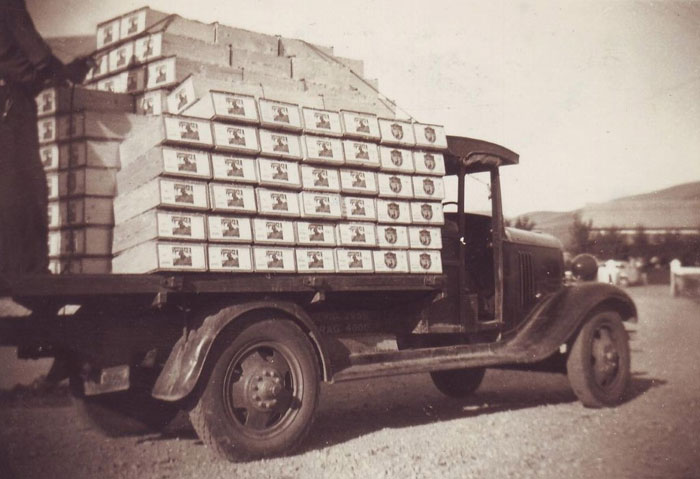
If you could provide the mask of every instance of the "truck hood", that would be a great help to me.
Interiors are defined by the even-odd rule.
[[[509,227],[505,227],[505,240],[511,242],[525,245],[538,246],[559,249],[563,249],[561,242],[556,238],[548,234],[523,230]]]

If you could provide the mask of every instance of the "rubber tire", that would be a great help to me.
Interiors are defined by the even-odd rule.
[[[124,391],[95,396],[84,396],[79,388],[71,380],[71,387],[73,394],[73,402],[83,423],[109,437],[132,436],[158,432],[162,432],[175,417],[179,411],[179,407],[172,403],[155,399],[147,392]]]
[[[624,327],[620,315],[614,311],[601,311],[594,314],[589,318],[581,329],[574,343],[567,361],[567,375],[573,391],[584,406],[594,408],[608,407],[618,405],[624,401],[630,382],[630,352],[628,334]],[[596,333],[600,328],[605,328],[609,331],[618,355],[617,368],[611,384],[607,386],[600,386],[595,379],[593,369],[593,344]]]
[[[435,371],[430,373],[433,382],[437,389],[448,397],[459,398],[463,398],[467,397],[475,392],[483,381],[486,369],[482,368],[475,368]]]
[[[215,362],[210,363],[210,371],[200,396],[190,412],[190,420],[200,439],[218,456],[233,462],[281,455],[291,453],[301,445],[311,429],[320,395],[320,370],[316,352],[307,335],[293,321],[282,319],[266,319],[254,323],[244,329],[228,344],[223,346]],[[246,432],[246,427],[230,417],[224,400],[226,377],[229,366],[238,361],[237,354],[263,343],[274,343],[288,354],[287,360],[297,361],[302,377],[297,379],[302,388],[300,396],[296,398],[298,406],[286,425],[282,429],[267,435],[253,437]]]

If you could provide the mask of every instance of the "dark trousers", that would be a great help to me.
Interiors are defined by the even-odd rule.
[[[48,194],[46,178],[41,162],[38,149],[36,107],[33,97],[17,88],[10,86],[0,86],[0,115],[5,110],[7,100],[11,100],[11,106],[4,118],[0,118],[0,275],[13,275],[27,273],[43,273],[47,271],[48,261],[47,198]]]

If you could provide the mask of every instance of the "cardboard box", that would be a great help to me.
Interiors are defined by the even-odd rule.
[[[319,222],[310,222],[301,221],[296,222],[297,238],[298,245],[319,246],[336,246],[335,233],[335,224]]]
[[[153,209],[114,226],[112,253],[118,253],[142,243],[153,240],[193,241],[204,242],[207,237],[205,226],[205,216],[200,214],[166,211]]]
[[[398,224],[411,224],[411,210],[410,203],[407,201],[388,199],[378,199],[376,204],[377,212],[377,219],[379,223]]]
[[[382,173],[378,173],[377,178],[379,193],[379,197],[393,198],[412,199],[413,197],[413,184],[411,176],[405,175]]]
[[[136,113],[144,115],[160,115],[168,113],[167,101],[168,91],[164,89],[158,89],[145,92],[142,94],[136,97]]]
[[[176,177],[206,180],[211,178],[211,170],[208,152],[204,151],[160,146],[156,146],[143,155],[137,158],[129,164],[123,165],[117,176],[119,194],[124,194],[157,177],[162,176]]]
[[[163,88],[175,85],[186,78],[181,68],[176,68],[176,57],[169,57],[147,64],[146,69],[146,89],[150,90],[151,89]]]
[[[337,225],[337,242],[339,246],[346,246],[355,248],[360,247],[374,247],[377,245],[377,241],[375,225],[372,223],[341,223]]]
[[[381,134],[381,144],[399,145],[411,147],[416,146],[416,142],[412,124],[408,122],[392,119],[379,119],[378,121]]]
[[[112,269],[114,273],[125,274],[137,274],[161,271],[207,271],[207,262],[206,246],[202,244],[190,243],[177,243],[158,241],[153,240],[139,245],[122,252],[114,257],[112,261]]]
[[[241,156],[236,156],[229,154],[212,153],[211,157],[212,167],[212,176],[215,181],[230,181],[238,183],[247,183],[254,184],[258,183],[257,164],[258,160],[254,158]]]
[[[196,77],[192,76],[182,83],[182,88],[185,88],[189,95],[198,99],[183,112],[184,115],[227,122],[258,124],[260,121],[258,111],[257,103],[254,96],[220,91],[206,91],[202,95],[198,95],[198,90],[197,85],[203,82],[198,82]]]
[[[340,273],[373,273],[374,271],[373,258],[372,251],[367,249],[335,249],[337,271]]]
[[[264,186],[289,188],[296,189],[300,189],[302,185],[299,167],[298,163],[274,159],[262,158],[258,158],[257,161],[259,183]]]
[[[340,219],[342,215],[341,200],[340,195],[331,193],[315,192],[303,191],[301,194],[302,212],[301,216],[304,218],[313,218]]]
[[[361,142],[353,140],[344,140],[343,145],[345,156],[345,164],[352,166],[357,166],[372,169],[377,169],[380,167],[380,163],[377,145],[371,143]]]
[[[87,110],[96,111],[109,111],[134,113],[134,100],[132,96],[121,94],[112,94],[89,89],[77,86],[73,88],[63,87],[56,87],[45,89],[36,96],[37,114],[40,117]]]
[[[356,197],[342,196],[342,215],[344,219],[359,221],[377,221],[377,212],[374,198],[360,197]]]
[[[304,156],[303,161],[308,162],[335,165],[341,165],[345,163],[345,156],[342,142],[340,139],[334,138],[304,135],[303,139],[304,147]]]
[[[423,250],[419,251],[413,250],[408,251],[409,261],[409,272],[412,273],[435,274],[442,274],[442,267],[440,251],[430,250]]]
[[[295,253],[293,248],[257,246],[253,248],[254,264],[255,271],[260,272],[296,272]]]
[[[377,225],[377,241],[380,248],[389,249],[395,248],[408,249],[409,247],[409,235],[407,227],[398,225],[381,225]]]
[[[380,162],[382,171],[393,172],[408,174],[411,174],[415,171],[412,151],[394,147],[380,146],[379,149]]]
[[[97,25],[96,40],[96,46],[98,50],[118,42],[120,39],[120,27],[121,23],[120,18],[115,18],[101,23]]]
[[[119,169],[121,165],[119,158],[119,141],[107,141],[85,140],[61,144],[58,150],[58,167],[62,170],[72,168],[78,168],[83,167]]]
[[[108,56],[108,66],[110,73],[118,72],[126,69],[133,63],[134,55],[134,42],[126,42],[119,45],[119,46],[109,51]]]
[[[86,111],[69,115],[42,118],[38,121],[39,143],[42,144],[75,140],[80,139],[109,140],[122,140],[133,135],[134,132],[139,132],[150,124],[145,116],[116,112],[102,112]]]
[[[416,146],[423,148],[445,150],[448,146],[445,131],[443,126],[427,124],[415,123],[413,125],[415,136]]]
[[[295,131],[300,131],[302,128],[302,121],[298,105],[284,102],[276,101],[260,98],[258,101],[259,105],[260,117],[261,126],[269,128]]]
[[[270,190],[262,188],[257,188],[258,204],[260,214],[274,216],[300,217],[300,209],[298,193],[287,191]]]
[[[49,262],[49,270],[54,274],[107,274],[111,272],[111,265],[112,259],[110,255],[109,257],[100,257],[80,258],[76,257],[52,259]]]
[[[338,171],[337,169],[321,166],[301,165],[301,173],[302,185],[305,190],[340,193],[340,184]]]
[[[373,251],[373,260],[376,273],[409,273],[408,257],[407,252],[402,250],[397,250],[385,251]]]
[[[444,223],[444,218],[442,204],[438,202],[423,201],[421,202],[411,202],[411,214],[412,222],[416,224],[443,225]]]
[[[260,147],[260,154],[265,155],[296,160],[301,160],[302,156],[301,150],[300,137],[294,134],[284,133],[259,129]]]
[[[214,211],[242,213],[255,213],[259,210],[256,207],[256,198],[255,189],[251,186],[245,185],[218,183],[212,183],[209,185],[211,209]]]
[[[294,245],[296,242],[294,224],[292,221],[287,221],[278,219],[264,218],[253,218],[253,230],[254,242],[257,244],[271,244]]]
[[[64,198],[80,196],[114,197],[116,193],[116,170],[111,169],[93,168],[80,168],[67,171],[55,172],[47,172],[48,199],[52,200],[60,198]]]
[[[302,110],[303,126],[306,133],[319,135],[341,137],[343,132],[339,112],[303,107]]]
[[[419,175],[428,175],[445,176],[445,169],[444,158],[442,154],[437,152],[415,151],[413,152],[414,159],[415,173]]]
[[[54,229],[63,228],[69,226],[110,226],[114,224],[114,218],[112,205],[113,201],[111,198],[82,197],[82,198],[69,199],[59,201],[55,200],[48,203],[48,225],[50,229]]]
[[[54,258],[65,255],[94,256],[108,256],[111,254],[112,238],[112,228],[101,226],[99,227],[82,227],[50,231],[48,239],[49,252],[49,256]]]
[[[341,191],[344,193],[370,195],[375,196],[378,192],[378,188],[377,184],[376,173],[368,171],[341,169],[340,174]]]
[[[252,248],[248,246],[218,245],[207,245],[209,270],[215,272],[253,272],[252,253]]]
[[[256,154],[260,152],[260,142],[257,128],[249,126],[233,125],[217,122],[213,122],[212,124],[215,149],[248,154]]]
[[[160,207],[191,211],[203,211],[209,209],[209,204],[207,184],[203,182],[181,179],[154,178],[154,179],[124,194],[118,195],[114,201],[114,208],[115,224],[118,224],[151,209]]]
[[[207,215],[207,226],[208,238],[210,242],[245,243],[251,244],[253,240],[251,222],[250,218],[242,216],[233,216]]]
[[[440,201],[445,198],[445,193],[443,180],[441,177],[419,176],[412,176],[414,196],[416,199]]]
[[[39,154],[42,164],[44,171],[53,171],[58,170],[60,162],[60,152],[58,144],[47,144],[39,148]]]
[[[167,19],[170,15],[166,13],[155,10],[145,7],[128,13],[122,16],[120,20],[120,35],[122,39],[130,38],[138,35],[144,32]]]
[[[414,227],[408,227],[409,243],[411,249],[435,249],[437,250],[442,249],[442,240],[441,229],[438,227],[430,227],[426,226]]]
[[[336,273],[335,254],[333,249],[318,248],[318,249],[296,248],[296,255],[297,269],[299,273]]]
[[[96,86],[96,90],[105,93],[117,94],[136,93],[140,93],[144,91],[146,87],[146,69],[141,67],[133,68],[126,71],[105,77],[97,81]]]
[[[372,140],[380,140],[381,136],[377,116],[373,114],[341,110],[340,112],[343,128],[343,133],[345,137]]]

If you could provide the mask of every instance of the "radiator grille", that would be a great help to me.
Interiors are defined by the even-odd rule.
[[[519,252],[518,255],[520,270],[520,304],[522,309],[528,308],[534,300],[535,296],[535,279],[532,256],[530,253],[523,252]]]

